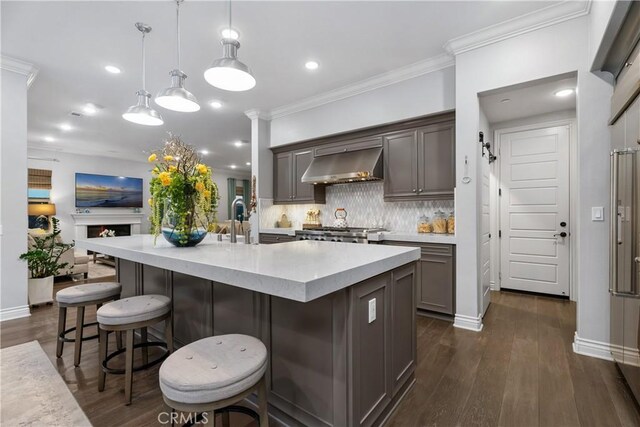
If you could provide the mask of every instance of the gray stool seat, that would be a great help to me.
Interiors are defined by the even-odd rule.
[[[102,325],[123,325],[146,321],[159,317],[171,311],[171,299],[163,295],[141,295],[117,300],[104,305],[97,311],[97,321]]]
[[[169,356],[163,363],[159,372],[160,387],[165,397],[173,401],[188,404],[194,404],[216,402],[232,397],[254,386],[262,379],[267,367],[267,349],[261,341],[251,336],[236,334],[230,334],[204,338],[181,348]]]
[[[102,282],[100,283],[94,283],[72,286],[61,290],[56,293],[56,299],[59,303],[68,304],[77,304],[99,300],[107,299],[111,297],[116,297],[120,295],[121,289],[121,285],[116,282]]]

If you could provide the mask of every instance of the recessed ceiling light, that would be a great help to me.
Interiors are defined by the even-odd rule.
[[[505,99],[501,99],[500,102],[503,103],[507,103],[511,101],[511,99],[507,98],[503,98]]]
[[[247,167],[248,166],[251,166],[251,162],[246,162]]]
[[[108,65],[104,67],[107,72],[114,74],[120,74],[121,72],[121,70],[117,67],[113,65]]]
[[[45,136],[43,139],[47,142],[53,142],[56,140],[53,137],[49,136]]]
[[[318,62],[314,61],[309,61],[305,63],[305,67],[309,70],[314,70],[318,69],[319,65]]]
[[[243,141],[237,140],[239,141],[234,142],[234,145],[237,147],[242,147],[244,145]]]
[[[219,101],[215,100],[210,102],[211,107],[215,108],[216,109],[220,109],[222,107],[222,103]]]
[[[232,28],[226,28],[221,31],[222,38],[236,40],[239,38],[239,32]]]
[[[565,97],[570,95],[574,93],[574,89],[563,89],[555,92],[554,95],[558,97]]]
[[[59,128],[63,131],[70,131],[72,128],[72,126],[67,123],[63,123],[59,125]]]
[[[230,165],[231,170],[232,169],[236,169],[237,166],[235,164],[231,164],[233,165]]]
[[[209,151],[205,149],[199,151],[200,153],[200,154],[204,155],[208,155],[209,153]]]
[[[83,111],[85,114],[92,115],[97,113],[98,109],[95,105],[91,103],[87,103],[83,108]]]

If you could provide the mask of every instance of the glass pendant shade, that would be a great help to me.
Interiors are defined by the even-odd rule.
[[[165,89],[158,93],[155,99],[155,102],[162,107],[171,110],[181,112],[194,112],[200,110],[200,107],[194,95],[184,88],[184,81],[187,77],[182,71],[175,69],[170,72],[171,78],[171,87]]]
[[[223,46],[223,57],[218,59],[214,60],[210,67],[205,71],[204,76],[206,81],[213,86],[224,90],[233,91],[245,91],[251,89],[255,86],[256,82],[248,66],[237,59],[237,49],[241,46],[237,40],[229,39],[224,39],[220,42]]]
[[[136,94],[138,97],[138,101],[136,105],[129,107],[127,111],[121,116],[126,120],[138,124],[150,126],[158,126],[163,124],[164,122],[160,114],[151,108],[149,102],[151,96],[146,90],[139,90]]]

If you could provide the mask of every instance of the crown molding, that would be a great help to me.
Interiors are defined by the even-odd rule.
[[[538,10],[482,29],[450,40],[444,45],[444,49],[453,56],[530,32],[589,14],[591,6],[591,0],[584,1],[567,1]]]
[[[257,119],[269,120],[271,119],[271,115],[267,112],[256,109],[251,109],[246,111],[245,110],[245,115],[250,119],[252,120]]]
[[[3,55],[1,55],[0,66],[1,69],[17,73],[26,76],[27,80],[27,88],[29,88],[35,79],[37,75],[39,70],[33,64],[14,58]]]
[[[271,120],[340,100],[397,83],[426,74],[446,68],[450,67],[454,65],[454,60],[449,54],[442,54],[409,65],[365,79],[356,83],[339,88],[286,105],[272,109],[269,113]]]

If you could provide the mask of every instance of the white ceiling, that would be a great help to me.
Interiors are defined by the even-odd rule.
[[[578,86],[576,76],[564,75],[495,90],[480,96],[480,104],[488,120],[492,124],[562,111],[575,110],[576,106],[576,93],[563,97],[555,97],[555,92],[564,89],[574,89]]]
[[[182,67],[188,76],[185,87],[195,94],[203,108],[197,113],[175,113],[156,107],[164,117],[166,123],[158,129],[135,125],[121,119],[120,114],[135,101],[135,91],[140,88],[140,37],[133,24],[140,20],[154,27],[147,39],[147,90],[154,94],[169,84],[168,72],[175,66],[175,3],[167,1],[94,1],[38,2],[1,1],[1,54],[32,63],[41,70],[29,92],[29,115],[28,144],[33,147],[117,157],[144,158],[143,153],[160,145],[167,130],[180,134],[186,142],[211,151],[206,161],[216,167],[226,167],[232,163],[243,167],[250,158],[250,145],[237,149],[232,142],[250,139],[250,122],[243,112],[249,109],[269,110],[441,54],[446,41],[558,2],[521,1],[505,2],[474,1],[468,2],[374,2],[354,1],[310,2],[235,2],[233,6],[233,25],[241,32],[239,58],[251,67],[257,80],[257,87],[241,94],[214,89],[204,81],[203,73],[211,61],[220,55],[219,32],[226,24],[227,2],[186,1],[182,7]],[[78,118],[69,116],[70,111],[79,109],[88,101],[104,107],[96,116]],[[108,74],[102,67],[112,63],[124,71],[119,75]],[[303,65],[309,59],[318,60],[320,69],[308,72]],[[207,103],[214,98],[225,103],[221,110],[213,110]],[[63,133],[56,126],[65,121],[75,128]],[[51,143],[43,141],[48,134],[57,140]]]

